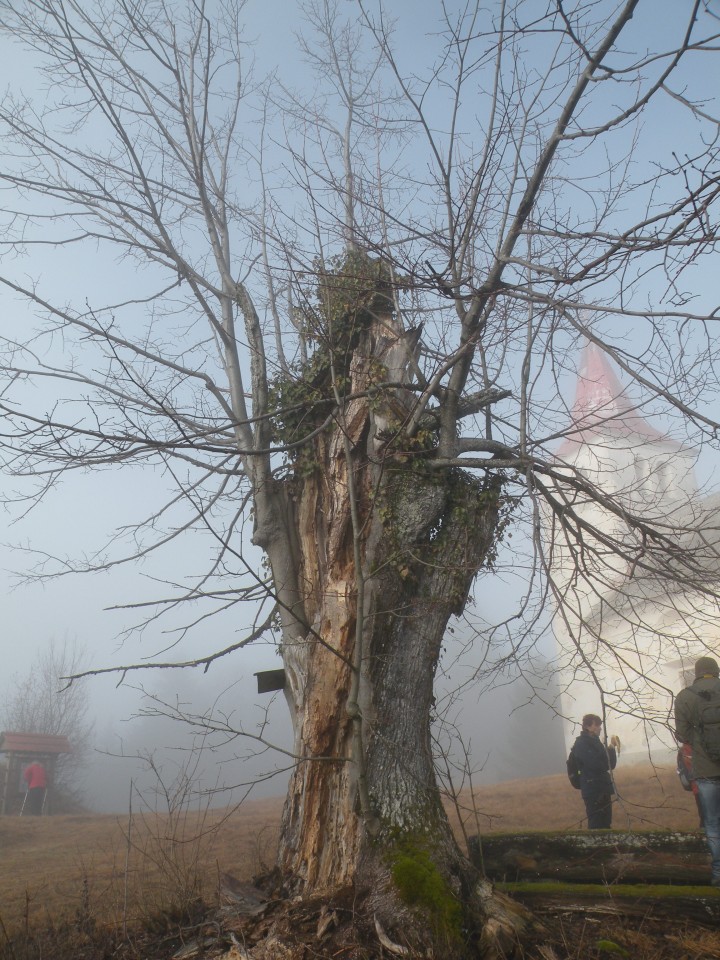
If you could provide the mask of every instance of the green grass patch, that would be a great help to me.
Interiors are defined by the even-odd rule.
[[[566,883],[556,881],[528,882],[500,882],[495,885],[497,889],[510,894],[526,895],[560,895],[569,897],[616,898],[641,899],[647,898],[652,899],[715,898],[720,897],[720,889],[707,885],[633,884],[612,884]]]

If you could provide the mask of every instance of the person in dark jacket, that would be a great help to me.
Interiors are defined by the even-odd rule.
[[[612,817],[612,798],[615,792],[611,771],[616,766],[619,741],[617,737],[611,737],[611,746],[606,747],[600,738],[602,720],[598,715],[588,714],[582,718],[582,733],[576,738],[572,751],[580,777],[581,793],[585,805],[589,829],[607,829],[611,827]]]
[[[675,714],[676,736],[681,743],[689,743],[692,748],[693,775],[697,784],[704,827],[711,857],[711,884],[720,888],[720,763],[708,755],[703,735],[703,726],[701,720],[701,704],[707,699],[720,699],[720,668],[714,658],[705,656],[698,659],[695,665],[695,682],[679,692],[675,699]]]

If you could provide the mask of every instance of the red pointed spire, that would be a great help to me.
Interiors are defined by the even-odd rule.
[[[588,342],[583,349],[578,374],[575,399],[571,412],[571,425],[559,453],[567,453],[570,447],[574,448],[583,443],[591,443],[594,436],[611,434],[628,439],[639,436],[645,441],[671,443],[668,438],[652,427],[638,411],[638,407],[631,402],[608,357],[595,343]]]
[[[624,389],[611,366],[607,357],[594,343],[589,343],[583,348],[576,389],[576,395],[572,413],[572,422],[578,425],[583,421],[590,419],[604,421],[621,411],[626,414],[632,408],[624,393]]]

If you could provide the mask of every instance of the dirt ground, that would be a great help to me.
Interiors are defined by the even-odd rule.
[[[251,935],[220,896],[229,876],[244,884],[273,865],[283,798],[248,801],[237,809],[188,814],[172,823],[160,816],[137,817],[97,815],[0,818],[0,960],[101,960],[106,956],[121,960],[233,957],[234,937]],[[685,924],[681,916],[676,923],[646,919],[623,921],[611,916],[554,913],[539,917],[546,931],[538,943],[517,954],[531,960],[607,960],[615,956],[632,960],[719,960],[720,931]],[[543,830],[574,830],[583,825],[582,801],[563,775],[502,783],[476,791],[474,798],[464,795],[457,810],[451,803],[450,815],[462,843],[462,834]],[[682,792],[675,771],[636,767],[617,770],[618,796],[613,825],[618,829],[697,829],[697,816],[692,795]],[[362,949],[333,935],[331,923],[326,934],[338,952],[327,954],[321,940],[304,957],[368,960],[383,953],[372,933]],[[296,934],[301,940],[327,921],[318,915],[299,925]],[[340,909],[334,923],[353,925]]]

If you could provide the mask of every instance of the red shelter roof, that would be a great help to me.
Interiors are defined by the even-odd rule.
[[[0,736],[0,753],[15,753],[49,755],[73,752],[66,736],[9,732],[2,732]]]

